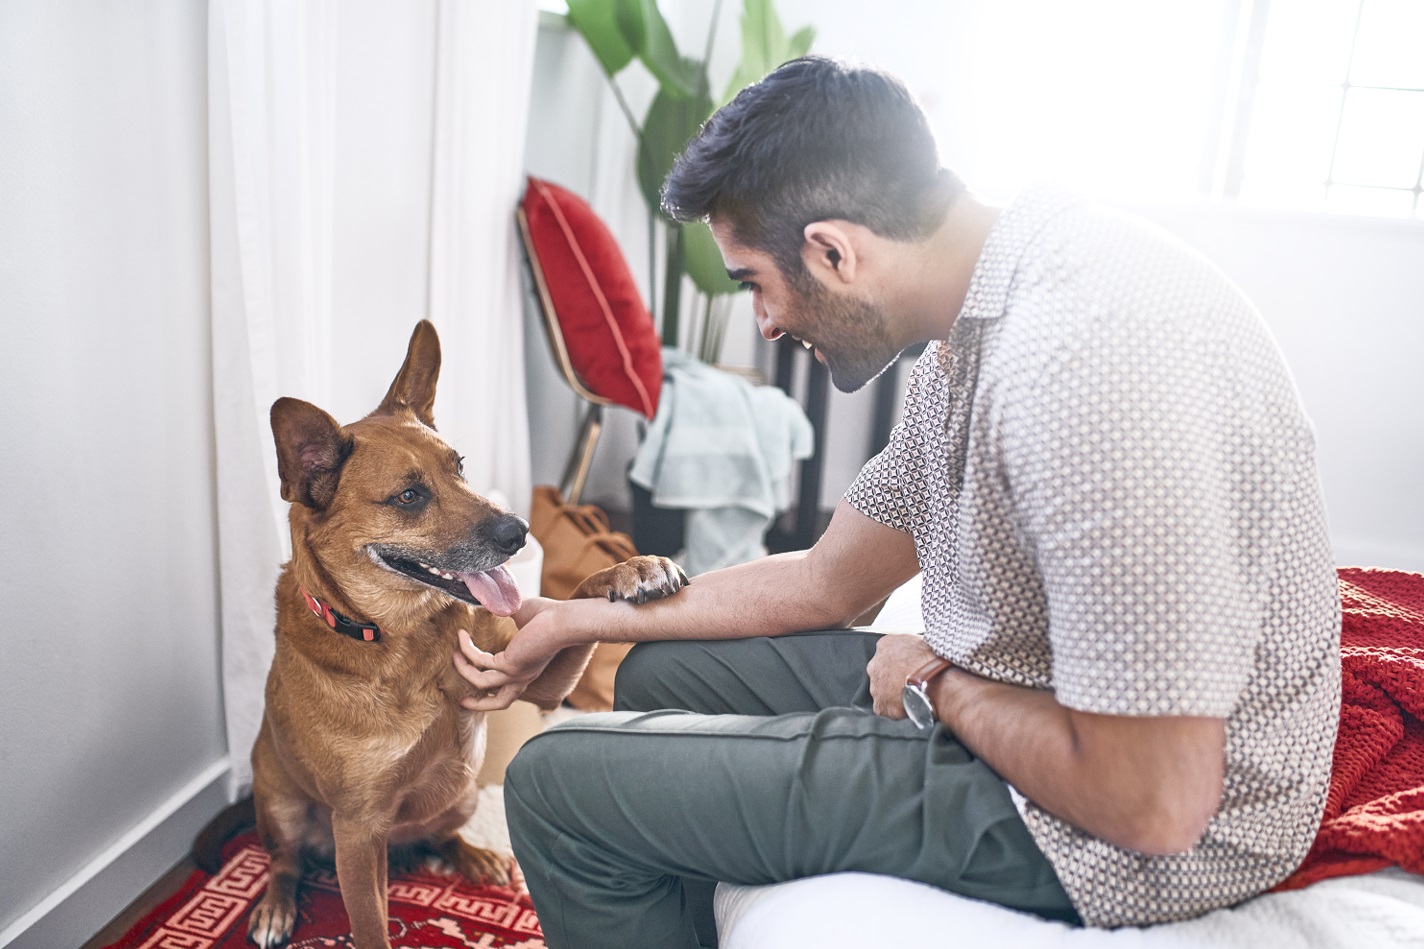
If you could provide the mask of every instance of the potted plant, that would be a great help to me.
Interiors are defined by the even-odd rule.
[[[709,68],[721,12],[721,0],[710,3],[711,19],[699,59],[682,54],[655,0],[568,0],[568,21],[590,48],[604,73],[637,144],[634,172],[646,206],[649,234],[649,303],[664,346],[679,348],[712,365],[719,359],[729,307],[728,295],[740,289],[728,276],[708,226],[701,222],[682,224],[662,214],[660,196],[662,183],[678,155],[717,108],[784,62],[806,54],[815,34],[808,26],[787,37],[771,0],[742,0],[740,60],[719,97],[713,97]],[[685,510],[653,506],[650,490],[630,479],[635,544],[643,553],[675,554],[684,544]],[[657,90],[641,121],[635,115],[616,77],[635,61],[641,63],[657,82]],[[686,326],[682,321],[685,283],[699,296],[688,309]],[[664,250],[660,260],[656,248],[660,239]]]
[[[709,229],[704,223],[680,224],[661,214],[660,186],[678,155],[714,111],[747,85],[757,81],[783,62],[806,54],[815,36],[809,25],[787,37],[771,0],[742,0],[740,60],[719,98],[714,99],[708,70],[721,10],[721,0],[711,3],[711,20],[700,59],[682,55],[655,0],[568,0],[569,21],[594,53],[637,142],[635,172],[648,212],[650,267],[649,301],[664,345],[683,348],[706,362],[715,363],[720,353],[728,308],[725,296],[739,289],[728,277]],[[615,78],[634,61],[640,62],[658,82],[657,92],[641,121],[636,118]],[[692,327],[680,325],[685,277],[699,297],[690,312]],[[655,247],[660,237],[664,246],[660,280]]]

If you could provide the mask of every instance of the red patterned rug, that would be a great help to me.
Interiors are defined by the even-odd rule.
[[[398,949],[546,949],[529,895],[509,887],[477,886],[456,875],[424,870],[392,876],[389,886],[390,943]],[[251,831],[234,837],[223,849],[223,866],[215,876],[196,869],[175,895],[169,898],[107,949],[251,949],[246,934],[248,912],[265,890],[268,874],[268,857]],[[352,947],[347,918],[334,872],[314,869],[305,877],[298,898],[298,917],[290,944],[291,949]]]

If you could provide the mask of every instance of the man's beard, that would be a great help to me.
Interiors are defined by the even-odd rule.
[[[812,279],[803,295],[802,310],[813,315],[819,326],[814,346],[823,356],[832,381],[837,389],[845,393],[855,392],[877,377],[894,362],[900,350],[892,343],[883,313],[872,304],[845,296],[834,294]]]

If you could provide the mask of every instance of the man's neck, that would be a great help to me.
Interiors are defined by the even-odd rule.
[[[1000,212],[965,193],[954,202],[940,227],[927,240],[906,246],[895,311],[905,315],[903,327],[909,338],[907,343],[946,338],[965,301],[973,273],[990,231]]]

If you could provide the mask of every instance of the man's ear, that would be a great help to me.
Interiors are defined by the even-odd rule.
[[[382,402],[373,414],[382,415],[394,414],[402,408],[409,408],[422,423],[433,429],[433,406],[441,363],[440,345],[434,326],[427,320],[421,320],[416,326],[409,343],[406,359]]]
[[[342,432],[340,427],[332,417],[317,407],[301,400],[283,397],[272,405],[270,416],[277,452],[282,497],[289,502],[302,504],[315,510],[324,510],[335,496],[342,466],[352,450],[353,440]]]
[[[804,226],[802,256],[807,269],[821,281],[828,284],[853,282],[856,278],[859,264],[859,256],[851,234],[842,222],[828,221],[816,221]]]

